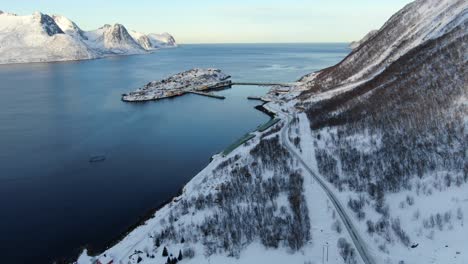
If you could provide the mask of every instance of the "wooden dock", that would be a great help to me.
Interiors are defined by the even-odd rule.
[[[232,86],[232,82],[230,81],[224,81],[217,83],[213,85],[209,85],[196,89],[199,91],[207,91],[218,90],[222,90],[228,88],[229,88]]]
[[[225,99],[225,96],[218,95],[211,93],[195,91],[190,91],[186,93],[198,94],[196,95],[198,95],[210,97],[218,99]]]
[[[288,87],[292,86],[292,84],[286,83],[276,83],[252,82],[232,82],[231,85],[247,85],[264,86],[279,86]]]

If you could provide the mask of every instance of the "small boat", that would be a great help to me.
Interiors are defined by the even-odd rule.
[[[97,156],[92,156],[89,160],[90,163],[99,162],[105,161],[106,157],[104,155],[101,155]]]

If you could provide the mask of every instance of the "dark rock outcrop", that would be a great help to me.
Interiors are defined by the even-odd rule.
[[[38,14],[40,17],[40,23],[45,31],[49,36],[52,36],[56,34],[64,34],[64,33],[61,28],[57,25],[53,18],[48,15],[40,13]]]

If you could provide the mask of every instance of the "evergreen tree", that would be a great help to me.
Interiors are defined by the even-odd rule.
[[[180,243],[184,243],[185,241],[184,237],[182,237]]]
[[[164,247],[162,254],[163,258],[164,257],[168,256],[168,252],[166,247]],[[169,258],[168,259],[169,261]]]
[[[180,249],[179,252],[179,254],[177,259],[180,261],[183,259],[182,253]]]
[[[169,257],[168,256],[166,263],[167,264],[171,264],[172,262],[171,258]]]
[[[161,245],[160,239],[158,236],[155,240],[155,246],[158,247]]]

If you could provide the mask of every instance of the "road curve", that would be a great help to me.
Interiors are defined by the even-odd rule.
[[[359,235],[350,218],[347,214],[344,208],[340,202],[329,188],[325,183],[323,179],[315,173],[312,170],[297,152],[289,141],[288,137],[286,133],[290,125],[290,119],[289,115],[286,115],[286,119],[287,125],[283,129],[281,133],[281,139],[284,145],[292,155],[296,157],[298,160],[311,176],[312,176],[325,192],[337,211],[349,234],[353,241],[354,245],[362,259],[365,264],[375,264],[374,260],[369,253],[362,239]]]

